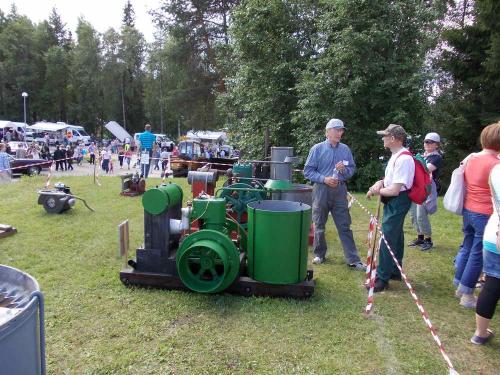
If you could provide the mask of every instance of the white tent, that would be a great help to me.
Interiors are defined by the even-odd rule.
[[[124,142],[127,137],[130,141],[133,137],[122,127],[116,122],[114,121],[109,121],[105,126],[105,128],[113,134],[119,141]]]
[[[196,131],[192,130],[187,132],[187,138],[190,139],[197,139],[202,141],[203,142],[207,141],[211,143],[223,143],[227,140],[227,136],[225,132],[209,131]]]
[[[29,126],[28,128],[33,130],[35,131],[42,132],[46,131],[49,132],[53,132],[62,130],[68,128],[69,125],[65,123],[60,123],[42,122],[38,122],[33,125]]]
[[[7,128],[15,128],[16,126],[16,124],[15,123],[10,121],[0,120],[0,129]],[[24,123],[23,124],[24,126]]]

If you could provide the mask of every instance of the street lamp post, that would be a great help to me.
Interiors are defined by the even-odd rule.
[[[21,93],[23,94],[21,94],[23,98],[24,110],[24,121],[25,125],[27,124],[26,119],[26,98],[28,97],[28,93],[24,92]]]

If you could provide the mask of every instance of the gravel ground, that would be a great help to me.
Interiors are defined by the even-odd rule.
[[[83,160],[80,166],[75,163],[73,165],[74,170],[64,171],[56,171],[54,166],[52,172],[52,177],[57,178],[67,176],[92,176],[94,173],[94,165],[85,160]],[[129,172],[125,163],[121,170],[118,161],[118,156],[114,154],[112,157],[114,171],[106,174],[99,166],[95,166],[96,173],[101,177],[106,176],[118,176],[125,173]],[[150,168],[149,177],[161,177],[161,171]],[[140,171],[140,168],[132,168],[137,159],[135,155],[132,158],[130,166],[130,172]],[[41,174],[44,175],[48,175],[48,170],[44,170]]]

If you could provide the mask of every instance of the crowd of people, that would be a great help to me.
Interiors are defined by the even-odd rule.
[[[466,308],[476,309],[476,330],[470,342],[480,345],[489,341],[494,335],[489,325],[500,296],[500,232],[499,227],[500,205],[500,122],[484,127],[480,137],[482,151],[470,155],[462,162],[465,166],[464,179],[465,198],[463,204],[463,240],[455,260],[454,284],[456,288],[455,295],[460,300],[459,304]],[[439,175],[443,162],[443,155],[440,149],[441,137],[433,131],[424,137],[424,153],[416,157],[405,147],[408,137],[404,127],[391,123],[386,129],[376,132],[381,137],[384,147],[391,152],[383,178],[375,182],[366,193],[368,199],[374,196],[380,196],[383,207],[382,232],[396,259],[402,267],[404,254],[404,223],[407,213],[411,212],[412,224],[418,236],[407,245],[411,247],[419,246],[422,251],[428,251],[434,247],[429,216],[437,210],[437,193],[440,187]],[[348,266],[357,270],[363,270],[365,265],[361,263],[350,229],[351,219],[347,206],[347,195],[346,182],[353,174],[356,167],[350,148],[340,141],[346,129],[343,122],[338,119],[331,119],[326,126],[326,140],[313,146],[310,151],[304,169],[304,176],[314,184],[312,215],[314,225],[313,264],[325,263],[327,250],[325,238],[325,225],[330,213],[336,226]],[[388,249],[386,242],[382,240],[379,252],[379,261],[374,289],[375,294],[388,289],[390,280],[401,281],[402,276]],[[419,157],[425,164],[425,173],[429,173],[432,190],[424,202],[417,202],[412,189],[418,174],[416,170]],[[474,293],[482,272],[486,276],[478,298]]]
[[[500,122],[484,127],[480,137],[482,151],[468,155],[463,161],[465,197],[463,201],[463,240],[455,259],[454,292],[461,306],[476,310],[476,330],[470,342],[480,345],[487,343],[494,335],[489,325],[495,311],[500,295]],[[424,202],[416,202],[412,195],[418,161],[405,145],[408,137],[404,127],[391,123],[386,129],[377,131],[385,147],[391,154],[385,169],[384,177],[373,184],[366,193],[366,197],[380,196],[383,207],[382,231],[386,241],[381,242],[374,293],[388,290],[390,281],[401,281],[402,276],[388,249],[388,244],[401,267],[403,263],[405,245],[403,228],[406,215],[410,212],[412,224],[416,232],[416,238],[409,243],[409,247],[419,247],[423,251],[430,251],[434,246],[429,215],[437,211],[437,194],[440,189],[440,173],[443,163],[443,155],[440,149],[441,137],[435,131],[425,135],[423,143],[424,152],[420,156],[430,177],[432,191]],[[338,119],[331,119],[326,125],[325,134],[326,140],[314,145],[310,151],[304,167],[304,176],[313,183],[313,196],[312,219],[314,223],[313,264],[321,264],[326,261],[327,249],[325,229],[329,213],[335,223],[348,267],[362,272],[367,267],[361,260],[353,236],[347,197],[347,181],[355,174],[356,166],[351,148],[340,141],[346,130],[344,122]],[[147,178],[152,164],[154,170],[166,169],[172,155],[176,153],[175,148],[158,143],[150,125],[146,123],[144,132],[140,134],[137,145],[127,138],[124,143],[114,140],[97,145],[93,142],[87,146],[82,143],[58,144],[51,154],[48,142],[39,145],[33,141],[26,151],[26,157],[55,160],[56,171],[74,170],[73,164],[80,165],[86,158],[91,165],[100,160],[102,170],[106,173],[114,173],[113,154],[117,154],[120,169],[125,168],[130,169],[134,152],[137,156],[136,165],[140,167],[142,177]],[[0,184],[10,178],[8,142],[0,142]],[[482,285],[478,298],[475,294],[478,285]],[[478,283],[482,274],[485,282]]]
[[[24,134],[20,132],[19,132],[14,128],[6,127],[4,128],[0,128],[0,142],[23,141],[24,141]]]
[[[154,138],[149,145],[142,136],[142,143],[127,138],[122,142],[117,139],[104,140],[86,145],[82,142],[66,142],[65,138],[61,141],[56,141],[55,148],[49,145],[49,137],[46,133],[43,141],[39,143],[34,141],[28,144],[26,148],[19,148],[15,154],[15,158],[54,160],[56,171],[74,171],[74,165],[81,166],[85,159],[90,164],[100,163],[99,167],[106,173],[113,173],[115,169],[113,155],[117,155],[119,168],[129,170],[141,164],[141,150],[151,150],[151,162],[155,170],[165,171],[171,156],[178,154],[178,150],[175,146],[163,144],[149,131]],[[1,176],[6,177],[7,173],[11,174],[7,155],[13,153],[8,140],[13,138],[8,136],[0,141],[6,156],[1,160],[5,165]],[[149,170],[142,169],[143,176],[148,177]],[[137,163],[131,163],[135,155],[137,159]]]

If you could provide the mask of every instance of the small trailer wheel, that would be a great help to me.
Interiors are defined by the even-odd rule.
[[[61,213],[62,211],[62,204],[59,199],[53,196],[49,195],[48,195],[44,201],[43,206],[47,213]]]

